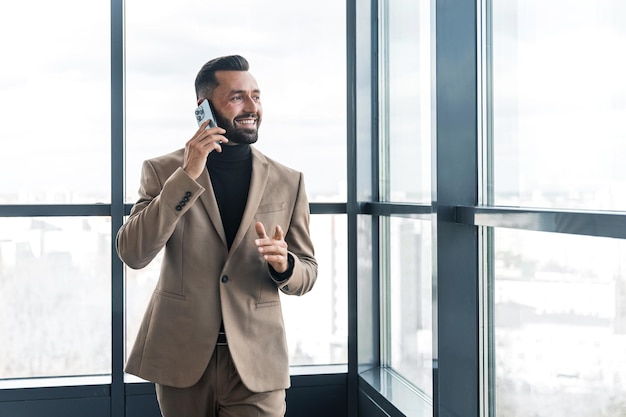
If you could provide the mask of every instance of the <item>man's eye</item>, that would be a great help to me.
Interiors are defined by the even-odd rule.
[[[260,100],[260,96],[256,96],[254,98],[253,96],[253,100],[256,102],[259,102]]]
[[[231,99],[234,101],[239,101],[243,98],[240,96],[236,96]]]

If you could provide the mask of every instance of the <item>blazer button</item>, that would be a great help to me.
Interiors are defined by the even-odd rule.
[[[189,191],[188,190],[185,194],[186,197],[188,197],[192,196],[192,193]]]
[[[182,206],[181,205],[177,205],[176,208],[177,211],[181,211],[182,210]]]
[[[221,282],[223,283],[226,283],[228,280],[229,279],[228,276],[224,275],[226,276],[222,276],[221,278]]]

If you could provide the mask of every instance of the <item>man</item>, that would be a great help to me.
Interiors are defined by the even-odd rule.
[[[309,232],[309,209],[302,174],[268,158],[251,145],[256,142],[262,118],[260,91],[245,59],[240,56],[225,56],[208,61],[198,73],[195,84],[198,103],[208,98],[218,126],[210,127],[204,122],[182,149],[144,162],[138,199],[128,219],[118,232],[116,243],[119,256],[131,268],[143,268],[165,247],[158,284],[150,300],[125,371],[156,383],[157,396],[163,417],[250,416],[283,416],[285,412],[285,390],[290,384],[287,348],[279,294],[301,295],[311,290],[317,278],[317,265]]]

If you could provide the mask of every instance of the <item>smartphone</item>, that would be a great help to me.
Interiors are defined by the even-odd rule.
[[[203,123],[208,119],[210,121],[206,129],[217,126],[211,107],[207,99],[206,99],[195,109],[195,115],[199,127]]]

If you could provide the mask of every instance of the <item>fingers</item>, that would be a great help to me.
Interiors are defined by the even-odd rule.
[[[287,245],[284,239],[284,234],[281,227],[277,225],[274,234],[271,238],[267,236],[264,226],[260,221],[255,224],[255,230],[259,238],[254,241],[260,252],[266,255],[266,260],[268,255],[286,256],[287,250]]]
[[[273,239],[276,240],[284,240],[284,234],[282,228],[279,226],[281,225],[276,225],[274,234]]]
[[[205,122],[196,133],[186,144],[186,148],[187,152],[190,156],[206,158],[211,151],[216,150],[221,153],[221,144],[229,141],[222,133],[225,133],[224,129],[218,127],[207,129],[201,129],[205,124]]]
[[[206,119],[199,127],[198,132],[202,132],[204,130],[211,130],[209,129],[218,130],[219,135],[220,134],[222,134],[226,132],[223,128],[221,128],[218,126],[209,127],[209,125],[211,121],[211,119]]]
[[[264,226],[261,222],[257,222],[255,225],[255,230],[257,234],[260,239],[266,239],[267,237]]]
[[[229,142],[227,138],[223,136],[225,130],[218,127],[206,129],[208,122],[204,122],[190,140],[186,143],[183,164],[183,168],[193,179],[197,179],[201,174],[205,166],[208,155],[211,151],[215,150],[221,152],[222,149],[220,144],[223,142]]]
[[[287,254],[287,244],[284,240],[284,233],[281,227],[277,225],[271,238],[267,236],[264,226],[260,221],[255,224],[255,230],[259,238],[255,240],[255,243],[258,248],[258,251],[263,257],[277,272],[281,273],[286,271],[288,267]]]
[[[227,132],[223,128],[217,127],[213,127],[209,128],[208,125],[210,121],[208,120],[201,124],[196,132],[192,138],[188,143],[195,141],[200,143],[205,141],[205,145],[209,143],[216,142],[228,142],[228,139],[223,135]]]

